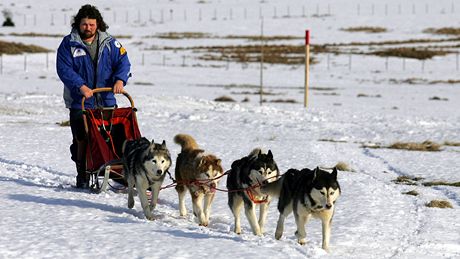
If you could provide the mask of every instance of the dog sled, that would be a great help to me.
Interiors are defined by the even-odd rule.
[[[123,95],[129,100],[130,107],[100,107],[92,109],[85,109],[84,103],[86,98],[82,98],[82,105],[83,119],[88,142],[86,150],[86,170],[90,177],[90,189],[98,193],[106,190],[109,185],[119,190],[120,185],[123,189],[126,185],[123,172],[122,151],[123,143],[127,140],[139,139],[141,136],[137,122],[136,111],[133,100],[127,92],[123,91]],[[93,90],[94,95],[99,93],[113,91],[112,88],[98,88]]]

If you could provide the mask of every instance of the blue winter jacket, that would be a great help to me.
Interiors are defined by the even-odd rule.
[[[112,87],[117,80],[122,80],[125,86],[130,76],[130,64],[126,50],[122,47],[120,43],[107,33],[98,31],[99,37],[99,44],[97,68],[97,82],[94,82],[94,74],[95,72],[94,65],[89,52],[81,39],[77,30],[72,30],[71,34],[64,37],[58,49],[56,65],[58,75],[64,84],[64,96],[65,104],[67,108],[81,109],[81,102],[83,96],[80,91],[81,86],[86,85],[92,89],[104,87]],[[113,92],[104,92],[100,94],[104,107],[116,106],[116,100]],[[93,108],[96,106],[95,101],[95,96],[85,100],[85,108]]]

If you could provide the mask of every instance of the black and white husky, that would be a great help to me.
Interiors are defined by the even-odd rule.
[[[234,233],[241,234],[240,211],[244,203],[245,213],[254,234],[259,236],[263,234],[265,222],[271,197],[260,192],[260,185],[270,182],[275,181],[279,174],[278,166],[273,158],[272,152],[264,153],[259,149],[254,149],[249,155],[233,162],[227,176],[228,204],[234,216]],[[260,203],[260,213],[258,221],[256,214],[256,205]]]
[[[137,191],[145,216],[149,220],[154,220],[152,212],[156,206],[160,189],[166,174],[171,165],[171,157],[164,140],[161,144],[156,143],[152,140],[151,142],[143,137],[139,139],[127,141],[123,144],[123,157],[124,175],[125,179],[128,184],[128,207],[133,209],[134,203],[134,186],[136,186]],[[148,198],[146,192],[149,187],[151,189],[152,197],[149,205]]]
[[[301,170],[290,169],[278,180],[262,187],[262,192],[273,195],[279,196],[278,207],[280,214],[277,225],[275,235],[275,239],[281,239],[283,232],[285,219],[290,213],[294,212],[295,221],[297,226],[296,234],[299,244],[304,245],[306,241],[305,225],[312,216],[318,218],[322,221],[322,248],[328,252],[329,246],[332,220],[335,208],[335,201],[339,198],[341,191],[337,178],[337,168],[333,169],[332,173],[317,168],[312,170],[306,168]]]

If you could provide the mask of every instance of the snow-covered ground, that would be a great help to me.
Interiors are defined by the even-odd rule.
[[[427,84],[436,80],[459,80],[455,54],[435,58],[424,63],[411,60],[389,58],[389,68],[385,68],[385,58],[353,55],[351,68],[349,55],[329,56],[324,54],[315,56],[321,63],[312,66],[308,109],[302,107],[304,71],[302,66],[265,65],[263,82],[267,90],[280,94],[266,99],[296,99],[298,104],[258,103],[259,96],[234,94],[248,90],[245,85],[260,85],[259,64],[218,63],[198,60],[189,52],[146,51],[152,47],[165,47],[248,44],[245,40],[205,39],[168,40],[149,37],[161,32],[202,32],[217,35],[260,35],[261,21],[264,16],[264,35],[304,36],[304,29],[311,29],[313,44],[348,42],[363,42],[447,37],[422,33],[426,28],[459,27],[460,4],[450,0],[324,1],[246,1],[240,0],[188,1],[184,0],[116,1],[93,1],[105,15],[111,34],[132,36],[120,40],[126,47],[132,63],[133,76],[126,89],[134,99],[142,135],[160,141],[165,139],[174,159],[180,148],[171,141],[177,133],[189,133],[205,149],[222,158],[224,169],[228,169],[232,161],[246,155],[255,147],[271,149],[282,172],[290,168],[331,167],[343,161],[354,170],[338,172],[342,195],[337,203],[333,224],[330,254],[321,249],[321,228],[319,220],[312,220],[307,227],[308,244],[299,246],[294,236],[295,226],[293,216],[287,219],[284,238],[275,241],[274,232],[278,215],[275,200],[270,209],[264,237],[253,236],[243,214],[243,234],[233,234],[233,217],[227,205],[226,193],[219,192],[214,203],[209,227],[199,227],[191,215],[185,218],[179,216],[177,195],[174,189],[161,190],[155,221],[146,221],[137,198],[134,209],[127,209],[127,195],[111,191],[95,194],[73,188],[76,173],[68,150],[71,140],[70,129],[56,124],[69,118],[62,99],[62,87],[54,68],[55,53],[30,55],[3,55],[0,85],[0,258],[110,258],[195,258],[199,256],[214,258],[391,258],[460,258],[459,188],[444,186],[425,187],[421,183],[428,181],[459,182],[460,147],[443,146],[441,152],[427,152],[363,148],[362,144],[379,144],[386,146],[398,141],[413,142],[460,142],[459,84]],[[21,1],[3,0],[0,9],[10,9],[17,26],[13,28],[0,27],[0,40],[39,45],[52,50],[57,48],[62,37],[18,37],[9,33],[67,34],[70,30],[69,21],[85,1]],[[339,29],[358,26],[377,26],[387,28],[390,32],[375,34],[346,32]],[[398,176],[423,177],[416,186],[400,185],[393,182]],[[451,202],[453,209],[428,208],[424,205],[434,199]],[[411,78],[426,79],[427,83],[414,84],[390,82]],[[232,96],[236,103],[219,103],[212,100],[223,95]],[[416,189],[418,196],[401,194]],[[239,102],[247,96],[250,102]],[[300,39],[290,44],[303,44]],[[191,211],[190,197],[186,206]],[[219,187],[226,186],[224,178]]]

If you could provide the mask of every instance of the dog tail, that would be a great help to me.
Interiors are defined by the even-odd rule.
[[[263,151],[261,148],[255,148],[250,152],[249,157],[256,157],[260,154],[264,152]]]
[[[179,134],[174,137],[174,142],[182,147],[182,151],[187,150],[191,150],[198,149],[198,145],[194,139],[190,135],[184,134]]]

